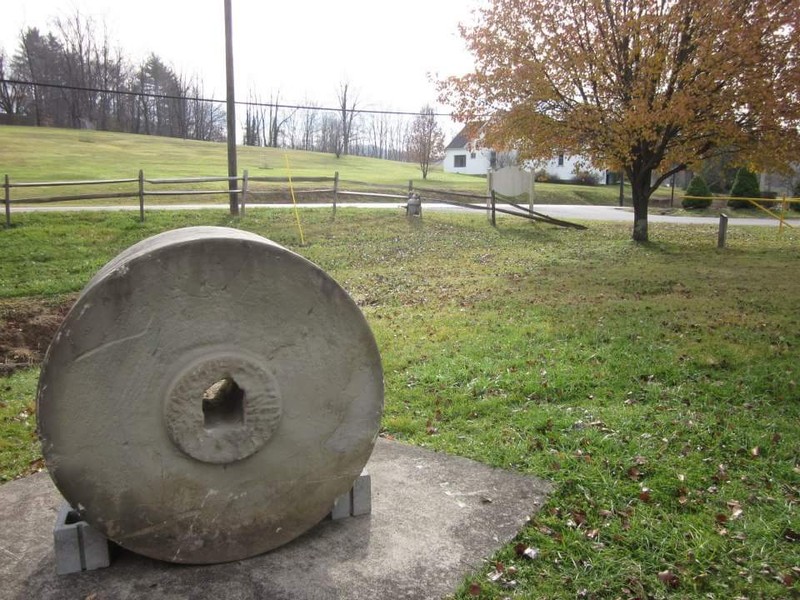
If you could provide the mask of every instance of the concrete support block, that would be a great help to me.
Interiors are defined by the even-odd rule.
[[[351,493],[352,498],[351,515],[356,516],[366,515],[371,513],[371,477],[365,469],[354,483]]]
[[[371,478],[365,469],[354,483],[352,489],[348,492],[338,497],[335,501],[329,517],[333,520],[337,520],[353,516],[359,516],[371,513]]]
[[[54,537],[54,550],[57,575],[61,575],[89,570],[93,570],[108,567],[110,563],[108,540],[104,535],[79,518],[79,514],[65,501],[59,509],[53,533]]]

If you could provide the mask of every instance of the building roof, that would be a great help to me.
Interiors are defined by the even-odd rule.
[[[466,147],[470,140],[467,135],[467,126],[465,126],[453,139],[446,147],[445,150],[456,149],[462,149]]]

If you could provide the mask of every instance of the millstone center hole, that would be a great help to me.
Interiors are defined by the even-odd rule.
[[[244,403],[245,393],[232,378],[226,377],[216,382],[206,389],[203,395],[202,406],[204,421],[204,429],[236,428],[244,425]]]

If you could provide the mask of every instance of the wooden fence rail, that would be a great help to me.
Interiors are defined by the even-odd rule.
[[[145,197],[153,197],[238,194],[240,214],[244,215],[247,199],[251,197],[262,197],[286,192],[282,190],[251,189],[252,182],[288,184],[294,194],[312,195],[317,194],[331,194],[333,198],[333,209],[335,214],[339,195],[361,196],[365,197],[406,199],[408,194],[395,194],[360,191],[341,191],[339,173],[335,171],[334,176],[284,177],[250,176],[246,170],[241,177],[210,176],[206,177],[164,178],[146,178],[141,170],[136,178],[64,181],[12,182],[6,174],[3,183],[6,228],[11,226],[11,204],[37,204],[87,200],[112,200],[128,198],[139,198],[140,221],[145,220]],[[12,190],[24,188],[46,188],[69,186],[123,186],[127,184],[136,184],[134,188],[129,190],[100,192],[12,198]],[[229,182],[235,181],[238,189],[172,189],[164,190],[152,189],[152,186],[196,184]],[[328,183],[332,183],[332,187],[293,189],[295,183]]]

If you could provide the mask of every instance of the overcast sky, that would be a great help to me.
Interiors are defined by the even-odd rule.
[[[283,103],[300,104],[310,101],[322,106],[333,106],[339,82],[347,81],[358,94],[360,107],[414,111],[437,100],[431,77],[464,74],[473,64],[458,31],[459,21],[469,25],[473,19],[472,11],[482,0],[303,0],[276,2],[253,0],[232,0],[236,89],[238,100],[248,99],[250,90],[257,90],[262,100],[279,91]],[[120,47],[133,62],[139,62],[153,51],[178,72],[202,77],[207,95],[224,98],[225,81],[223,0],[33,0],[4,0],[0,25],[0,45],[11,55],[17,50],[20,31],[27,26],[50,30],[53,19],[79,13],[94,20],[99,35],[105,26],[112,44]]]

